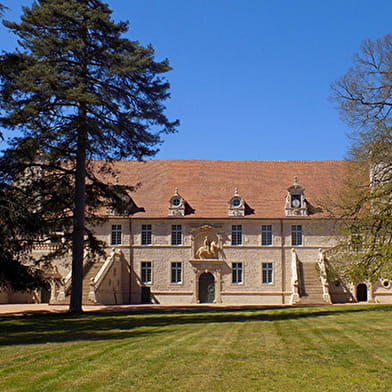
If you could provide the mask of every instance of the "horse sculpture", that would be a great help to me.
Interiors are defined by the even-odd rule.
[[[197,258],[204,259],[208,259],[217,258],[218,256],[218,252],[221,248],[220,244],[213,241],[209,242],[207,237],[205,237],[203,244],[196,252],[195,257]]]

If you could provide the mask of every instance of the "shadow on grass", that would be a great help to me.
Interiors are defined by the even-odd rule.
[[[31,316],[0,317],[0,345],[12,345],[39,344],[55,342],[87,341],[115,339],[126,339],[140,337],[164,332],[163,327],[186,324],[223,323],[231,323],[255,321],[266,322],[307,318],[314,318],[351,313],[368,312],[392,312],[392,306],[382,306],[347,306],[334,308],[330,307],[302,308],[287,307],[289,308],[247,309],[238,310],[228,309],[210,309],[206,308],[177,311],[150,311],[146,310],[129,313],[90,312],[79,315],[75,315],[67,313],[29,315]]]

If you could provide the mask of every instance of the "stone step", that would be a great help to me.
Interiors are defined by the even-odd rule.
[[[317,286],[311,286],[305,285],[304,288],[306,290],[320,290],[321,288],[321,281],[320,284]]]
[[[104,263],[104,260],[93,263],[84,274],[83,280],[82,299],[82,304],[86,305],[87,304],[91,304],[93,303],[87,299],[89,295],[91,278],[94,278],[98,273]],[[70,291],[63,300],[56,299],[52,304],[69,304],[70,302]]]
[[[300,302],[318,302],[323,303],[324,301],[322,297],[316,296],[318,297],[302,297],[300,298]]]
[[[83,281],[82,302],[84,304],[92,304],[92,303],[89,299],[90,285],[91,279],[96,277],[95,276],[97,275],[101,268],[104,263],[104,261],[105,260],[99,261],[92,264],[89,269],[84,276]]]
[[[322,295],[318,295],[312,296],[305,295],[301,297],[300,298],[301,302],[305,301],[306,302],[310,302],[315,301],[320,302],[324,302]]]
[[[317,269],[317,264],[312,262],[305,263],[301,263],[300,267],[302,290],[302,294],[299,303],[302,304],[324,304],[325,302],[323,298],[323,292],[320,278],[319,273]]]
[[[300,302],[302,303],[307,302],[311,302],[324,303],[324,301],[322,297],[313,297],[309,298],[305,297],[301,297]]]
[[[308,291],[320,291],[321,289],[320,285],[316,286],[305,286],[304,289]]]

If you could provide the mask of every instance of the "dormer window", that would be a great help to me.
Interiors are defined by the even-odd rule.
[[[109,216],[125,216],[131,214],[132,210],[135,206],[135,205],[131,197],[129,196],[128,191],[126,186],[118,185],[118,179],[116,179],[116,184],[108,186],[112,194],[113,195],[111,199],[107,200],[106,205],[106,214]]]
[[[245,214],[245,204],[244,199],[238,194],[238,190],[236,187],[234,191],[234,196],[230,199],[229,204],[229,208],[228,215],[231,216],[244,216]]]
[[[308,216],[307,205],[304,194],[305,188],[298,184],[298,179],[295,175],[294,180],[294,184],[288,188],[288,192],[286,197],[285,216]]]
[[[114,216],[118,215],[115,210],[112,206],[108,206],[106,209],[106,214],[109,216]]]
[[[182,201],[183,200],[179,197],[174,197],[172,200],[172,206],[175,207],[179,207],[181,205]]]
[[[237,208],[241,206],[242,202],[242,199],[238,197],[234,197],[232,200],[232,207],[233,207]]]
[[[132,209],[134,205],[133,201],[129,198],[129,200],[124,200],[123,204],[124,203],[121,207],[120,205],[122,211],[120,213],[114,206],[114,202],[109,203],[106,207],[106,215],[111,216],[123,216],[131,214]]]
[[[178,192],[178,188],[175,189],[175,194],[170,198],[169,202],[169,206],[168,215],[171,216],[184,216],[185,214],[185,202],[184,198],[181,197]]]

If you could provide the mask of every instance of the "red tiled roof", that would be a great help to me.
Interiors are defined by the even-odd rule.
[[[130,161],[120,161],[115,163],[115,168],[118,172],[118,179],[120,184],[134,185],[140,183],[140,187],[131,195],[136,205],[145,211],[137,212],[132,216],[142,218],[162,218],[168,216],[169,199],[173,196],[177,187],[180,194],[194,211],[186,217],[193,218],[223,218],[228,217],[229,200],[234,196],[234,189],[238,187],[238,192],[252,211],[244,218],[281,218],[285,216],[285,198],[287,194],[287,190],[293,183],[294,176],[298,176],[298,183],[305,188],[305,197],[314,207],[318,207],[320,202],[328,193],[333,191],[340,186],[345,170],[345,161],[214,161],[192,160],[153,160],[144,162]],[[319,213],[313,217],[319,217],[324,215]]]

